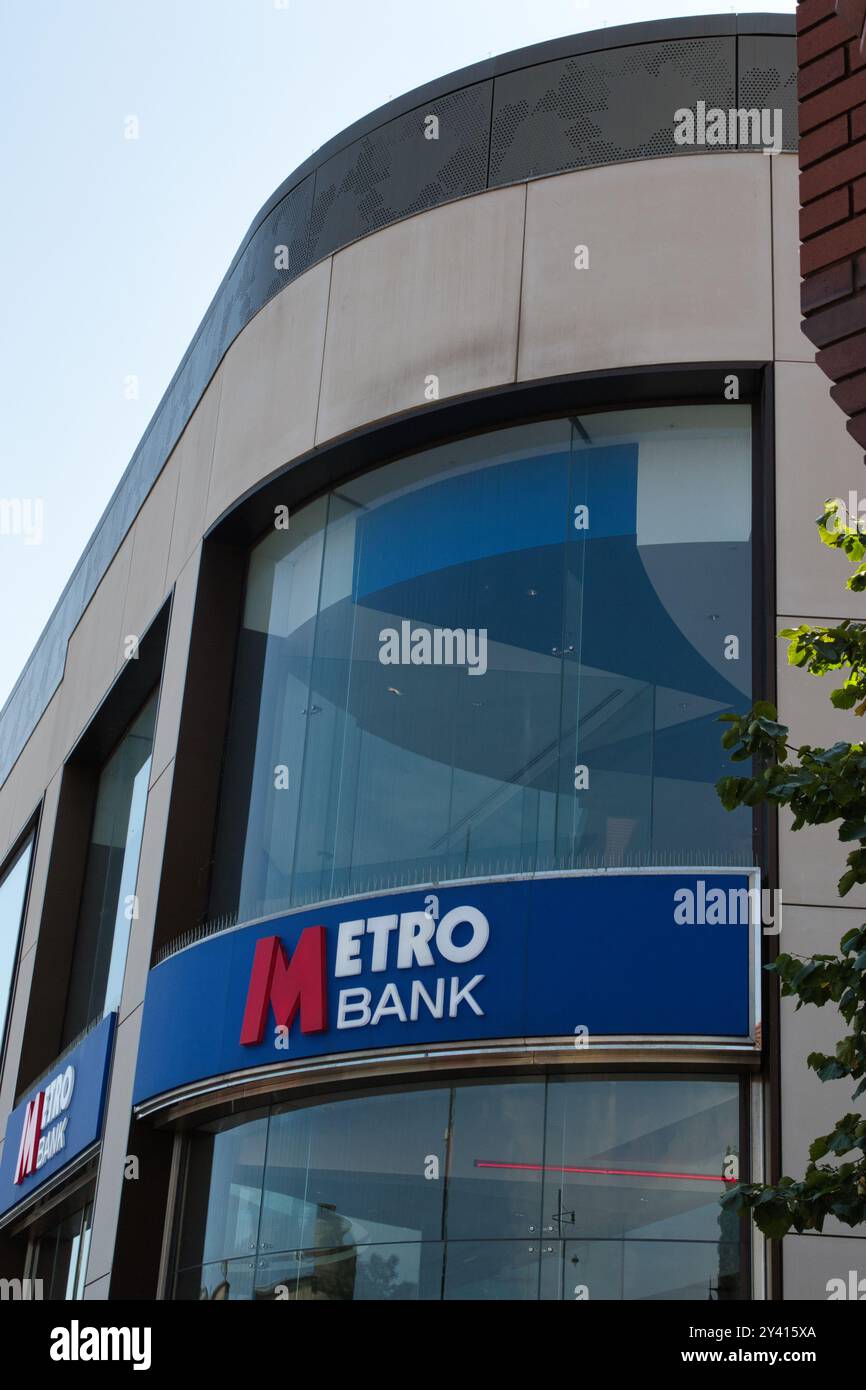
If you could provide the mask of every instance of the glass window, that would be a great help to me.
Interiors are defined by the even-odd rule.
[[[438,1300],[441,1295],[443,1246],[437,1242],[397,1244],[354,1245],[341,1249],[321,1249],[289,1252],[258,1260],[254,1297],[259,1300],[312,1301],[395,1301]]]
[[[719,1206],[725,1159],[738,1151],[739,1091],[737,1081],[557,1078],[549,1084],[545,1139],[543,1225],[563,1238],[559,1292],[549,1296],[569,1297],[567,1281],[588,1286],[589,1297],[656,1298],[719,1297],[731,1270],[737,1286],[739,1219]]]
[[[457,1087],[454,1098],[454,1121],[449,1170],[449,1194],[446,1232],[449,1239],[524,1237],[539,1233],[542,1214],[542,1167],[544,1155],[544,1122],[545,1088],[532,1082]]]
[[[32,835],[14,858],[0,880],[0,1065],[2,1063],[7,1021],[16,966],[20,936],[26,900],[34,839]]]
[[[268,1118],[264,1115],[221,1122],[196,1135],[191,1143],[180,1259],[181,1267],[253,1255],[257,1247]]]
[[[254,1298],[254,1282],[255,1260],[241,1259],[218,1262],[197,1269],[182,1271],[178,1276],[175,1299],[185,1301],[248,1301]]]
[[[539,1288],[541,1249],[540,1238],[536,1235],[530,1239],[516,1240],[459,1241],[449,1242],[443,1299],[459,1301],[536,1301],[539,1296]]]
[[[359,1244],[437,1239],[441,1236],[442,1183],[428,1174],[444,1165],[448,1125],[449,1091],[434,1091],[368,1096],[310,1108],[277,1110],[271,1119],[265,1175],[260,1244],[262,1250],[333,1247]]]
[[[730,404],[603,413],[497,431],[421,452],[358,477],[292,516],[289,530],[271,532],[251,553],[217,831],[210,914],[250,920],[294,905],[409,883],[520,871],[652,863],[751,864],[751,813],[725,814],[713,786],[726,769],[717,716],[751,698],[750,407]]]
[[[720,1172],[738,1128],[739,1089],[736,1082],[640,1080],[580,1080],[551,1081],[547,1108],[544,1208],[565,1234],[577,1237],[659,1240],[719,1240],[723,1235],[718,1204]],[[737,1240],[739,1225],[735,1217],[727,1238]]]
[[[66,1216],[59,1222],[42,1233],[35,1244],[32,1278],[43,1281],[42,1298],[53,1301],[77,1301],[83,1298],[92,1222],[92,1205],[88,1205]]]
[[[98,785],[74,951],[62,1044],[66,1046],[91,1022],[119,1006],[132,917],[131,900],[135,892],[147,794],[157,703],[156,693],[147,702],[102,769]]]
[[[557,1076],[341,1097],[315,1105],[281,1105],[268,1112],[227,1121],[192,1136],[181,1221],[175,1299],[394,1300],[734,1299],[748,1297],[739,1219],[720,1209],[727,1158],[740,1152],[740,1086],[736,1078]]]

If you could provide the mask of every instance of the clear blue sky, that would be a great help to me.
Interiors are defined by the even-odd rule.
[[[3,188],[0,251],[4,285],[0,340],[0,498],[39,498],[45,511],[42,544],[26,544],[22,536],[0,534],[0,705],[12,688],[255,212],[292,169],[330,137],[386,100],[451,70],[504,51],[565,34],[635,21],[733,10],[728,4],[663,0],[286,0],[179,0],[0,0],[0,166]],[[755,0],[754,11],[793,13],[795,0]],[[124,139],[124,121],[138,117],[139,140]],[[139,399],[126,399],[125,381],[139,378]]]

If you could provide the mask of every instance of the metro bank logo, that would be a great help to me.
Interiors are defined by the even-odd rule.
[[[38,1170],[65,1147],[68,1116],[64,1114],[69,1108],[75,1084],[75,1068],[69,1065],[31,1099],[25,1107],[21,1137],[13,1180],[16,1185]]]
[[[437,960],[458,966],[479,958],[489,942],[490,928],[486,915],[473,906],[458,906],[439,918],[438,898],[429,896],[424,911],[410,911],[340,922],[337,929],[333,976],[336,981],[361,974],[365,967],[371,973],[436,967]],[[264,937],[256,943],[240,1036],[242,1046],[258,1046],[263,1039],[270,1008],[278,1027],[289,1030],[298,1015],[302,1034],[322,1033],[329,1028],[328,999],[327,927],[318,925],[305,927],[289,959],[279,936]],[[380,991],[360,986],[338,987],[335,1026],[338,1031],[376,1025],[386,1018],[405,1024],[427,1017],[455,1019],[462,1006],[481,1018],[485,1013],[472,993],[484,982],[484,974],[475,974],[464,982],[459,975],[442,974],[426,980],[411,979],[402,990],[396,981],[386,982]]]
[[[98,1141],[101,1132],[105,1098],[113,1048],[116,1013],[111,1011],[53,1064],[45,1081],[39,1081],[26,1092],[7,1118],[6,1141],[0,1152],[0,1215],[29,1200],[42,1184],[49,1181]]]

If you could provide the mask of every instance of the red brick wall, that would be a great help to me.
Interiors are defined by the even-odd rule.
[[[866,54],[862,50],[866,0],[799,0],[797,15],[798,81],[800,152],[800,218],[803,331],[817,349],[817,363],[834,383],[830,393],[849,418],[847,428],[857,442],[866,448]]]

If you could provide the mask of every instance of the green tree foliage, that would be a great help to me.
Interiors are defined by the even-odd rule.
[[[751,762],[753,776],[726,776],[716,786],[725,809],[765,804],[791,808],[794,829],[837,822],[839,842],[851,847],[838,886],[842,899],[857,884],[866,883],[866,743],[836,743],[831,747],[791,746],[788,727],[779,722],[775,707],[759,701],[747,715],[722,715],[728,726],[722,741],[733,762]],[[821,1231],[828,1215],[851,1227],[866,1221],[866,1117],[854,1112],[843,1115],[831,1133],[816,1138],[810,1146],[807,1170],[800,1181],[784,1175],[777,1185],[739,1184],[722,1198],[723,1207],[748,1212],[766,1236],[779,1239],[791,1231]],[[845,932],[837,953],[800,957],[782,952],[766,969],[780,977],[782,996],[797,998],[797,1006],[835,1004],[849,1031],[837,1045],[833,1056],[812,1052],[806,1062],[822,1081],[850,1078],[856,1085],[853,1101],[866,1090],[866,924]],[[830,694],[832,705],[861,717],[866,711],[866,623],[847,620],[835,627],[786,629],[779,635],[788,639],[788,662],[818,677],[838,672],[844,679]],[[846,586],[855,593],[866,589],[866,537],[844,517],[842,503],[830,500],[817,524],[822,543],[843,553],[854,567]]]

